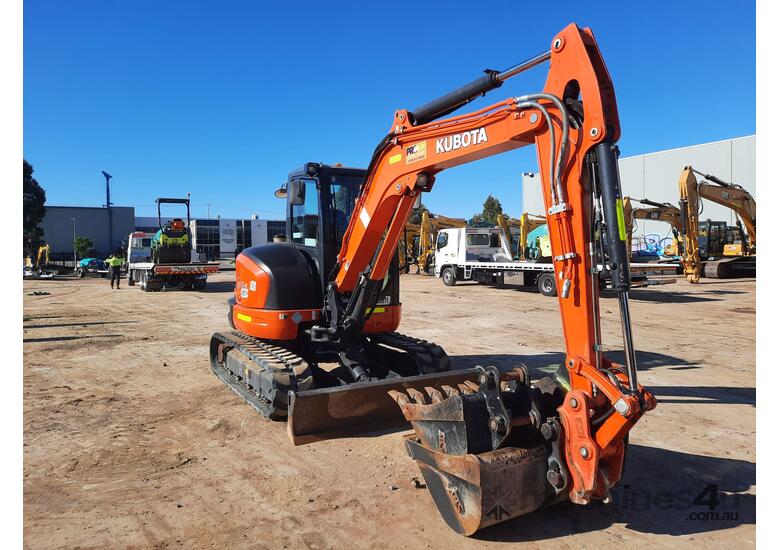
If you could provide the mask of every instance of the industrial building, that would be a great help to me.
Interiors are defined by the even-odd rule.
[[[122,242],[135,227],[134,208],[113,206],[109,209],[100,207],[54,206],[46,205],[45,215],[39,226],[43,231],[43,240],[50,245],[51,257],[72,257],[74,249],[73,244],[75,236],[89,238],[92,242],[94,247],[99,254],[105,256],[122,247]]]
[[[193,237],[193,245],[197,253],[205,254],[205,259],[228,258],[234,257],[236,252],[254,245],[271,242],[275,235],[285,234],[285,221],[265,220],[253,216],[251,219],[225,219],[221,218],[207,219],[198,218],[190,220],[190,227]],[[135,217],[135,230],[151,232],[158,231],[158,217]],[[165,223],[172,219],[163,217],[161,222]]]
[[[99,207],[47,206],[45,215],[40,225],[44,232],[43,240],[50,245],[52,258],[67,259],[72,258],[74,236],[87,238],[91,240],[98,256],[105,257],[125,244],[129,234],[135,231],[156,232],[159,228],[157,216],[137,217],[133,207],[111,207],[110,226],[108,209]],[[190,221],[194,248],[207,259],[232,258],[239,251],[250,246],[272,241],[274,236],[285,233],[285,221],[263,220],[254,216],[250,219],[207,219],[197,218]],[[163,224],[172,219],[163,217]]]
[[[647,199],[659,202],[667,202],[677,205],[679,200],[678,182],[682,169],[689,165],[700,171],[740,185],[756,197],[756,135],[748,136],[621,158],[619,164],[623,195],[638,199]],[[634,233],[633,248],[638,254],[657,245],[669,244],[671,234],[670,225],[655,221],[637,220]],[[535,214],[545,212],[538,173],[527,173],[523,175],[522,187],[523,211]],[[728,208],[703,200],[704,209],[700,216],[701,220],[725,221],[730,225],[737,224],[734,212]]]

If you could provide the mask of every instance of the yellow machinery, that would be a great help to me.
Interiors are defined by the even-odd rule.
[[[399,260],[399,268],[401,273],[408,273],[412,264],[416,263],[416,259],[418,255],[419,240],[421,228],[421,225],[417,224],[407,223],[405,227],[399,243],[399,248],[398,252]]]
[[[39,247],[37,253],[35,262],[32,261],[32,256],[27,256],[25,259],[25,266],[31,269],[42,269],[45,265],[49,264],[50,245],[46,244]]]
[[[420,227],[419,252],[417,262],[419,274],[428,274],[433,260],[435,249],[436,235],[440,229],[467,227],[467,223],[466,219],[454,218],[438,215],[431,215],[428,211],[423,211]]]
[[[519,220],[501,214],[497,216],[497,224],[502,228],[510,246],[510,250],[517,259],[525,260],[525,251],[527,238],[529,233],[540,226],[546,224],[546,220],[543,216],[531,214],[524,212],[521,216]],[[516,250],[513,249],[514,240],[511,232],[511,228],[515,228],[519,229],[519,233]]]
[[[640,219],[664,222],[670,224],[673,236],[672,243],[664,248],[664,255],[671,257],[678,256],[683,248],[682,237],[682,223],[680,209],[669,203],[660,203],[645,199],[634,199],[630,197],[623,197],[623,203],[626,237],[627,254],[631,257],[632,238],[635,221]],[[633,207],[632,201],[648,206],[651,208]]]
[[[714,278],[743,277],[755,277],[756,231],[756,200],[742,187],[686,166],[681,173],[679,181],[680,201],[680,209],[684,218],[682,229],[684,248],[682,259],[684,273],[689,282],[694,283],[698,282],[703,270],[706,277]],[[725,223],[718,224],[710,221],[700,222],[699,217],[702,199],[709,200],[733,210],[738,216],[738,225],[743,225],[748,237],[736,246],[731,246],[726,242],[726,230]],[[696,174],[702,176],[704,180],[698,180]],[[740,251],[742,255],[734,257]]]

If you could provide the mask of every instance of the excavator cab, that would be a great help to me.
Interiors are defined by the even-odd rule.
[[[316,272],[320,290],[327,286],[327,279],[337,260],[337,255],[365,177],[365,170],[309,162],[301,169],[291,172],[285,185],[287,192],[281,194],[287,198],[287,222],[286,231],[287,241],[305,256]],[[399,305],[397,260],[380,298],[381,305]]]
[[[708,220],[699,222],[699,231],[698,238],[700,255],[703,259],[719,257],[723,254],[723,250],[726,243],[727,224],[723,221],[714,221],[707,219]]]

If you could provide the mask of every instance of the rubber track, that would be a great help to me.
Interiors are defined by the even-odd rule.
[[[313,384],[312,372],[307,362],[289,350],[234,331],[229,333],[214,333],[211,342],[211,365],[214,372],[220,379],[251,406],[267,418],[282,419],[287,416],[287,395],[289,390],[297,391],[310,389]],[[230,371],[225,364],[218,361],[216,356],[220,342],[228,345],[230,349],[226,350],[225,354],[232,349],[237,350],[253,363],[256,369],[265,380],[265,389],[251,385],[248,381]]]
[[[425,340],[415,338],[395,332],[390,333],[374,334],[367,335],[368,339],[373,343],[386,345],[390,347],[400,349],[412,356],[421,370],[421,374],[426,374],[449,371],[450,369],[450,359],[441,347]]]

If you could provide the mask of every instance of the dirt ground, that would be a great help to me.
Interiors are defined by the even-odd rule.
[[[660,405],[633,429],[624,478],[609,504],[584,507],[566,503],[484,530],[471,540],[452,533],[439,517],[427,490],[414,487],[419,473],[404,451],[399,432],[292,447],[283,424],[266,421],[242,402],[212,374],[207,360],[210,333],[227,328],[226,314],[234,273],[226,272],[211,278],[206,292],[143,293],[136,286],[113,292],[104,279],[29,281],[24,283],[24,534],[27,548],[184,547],[311,548],[497,548],[522,541],[528,548],[639,547],[744,547],[755,542],[755,281],[704,281],[696,287],[685,282],[632,292],[632,313],[641,371],[639,380],[656,393]],[[507,367],[525,362],[535,371],[560,360],[562,341],[557,301],[530,291],[463,284],[448,289],[437,279],[404,274],[401,284],[405,312],[400,331],[440,343],[458,366],[492,365]],[[617,300],[609,295],[603,301],[605,345],[615,350],[621,347]]]

